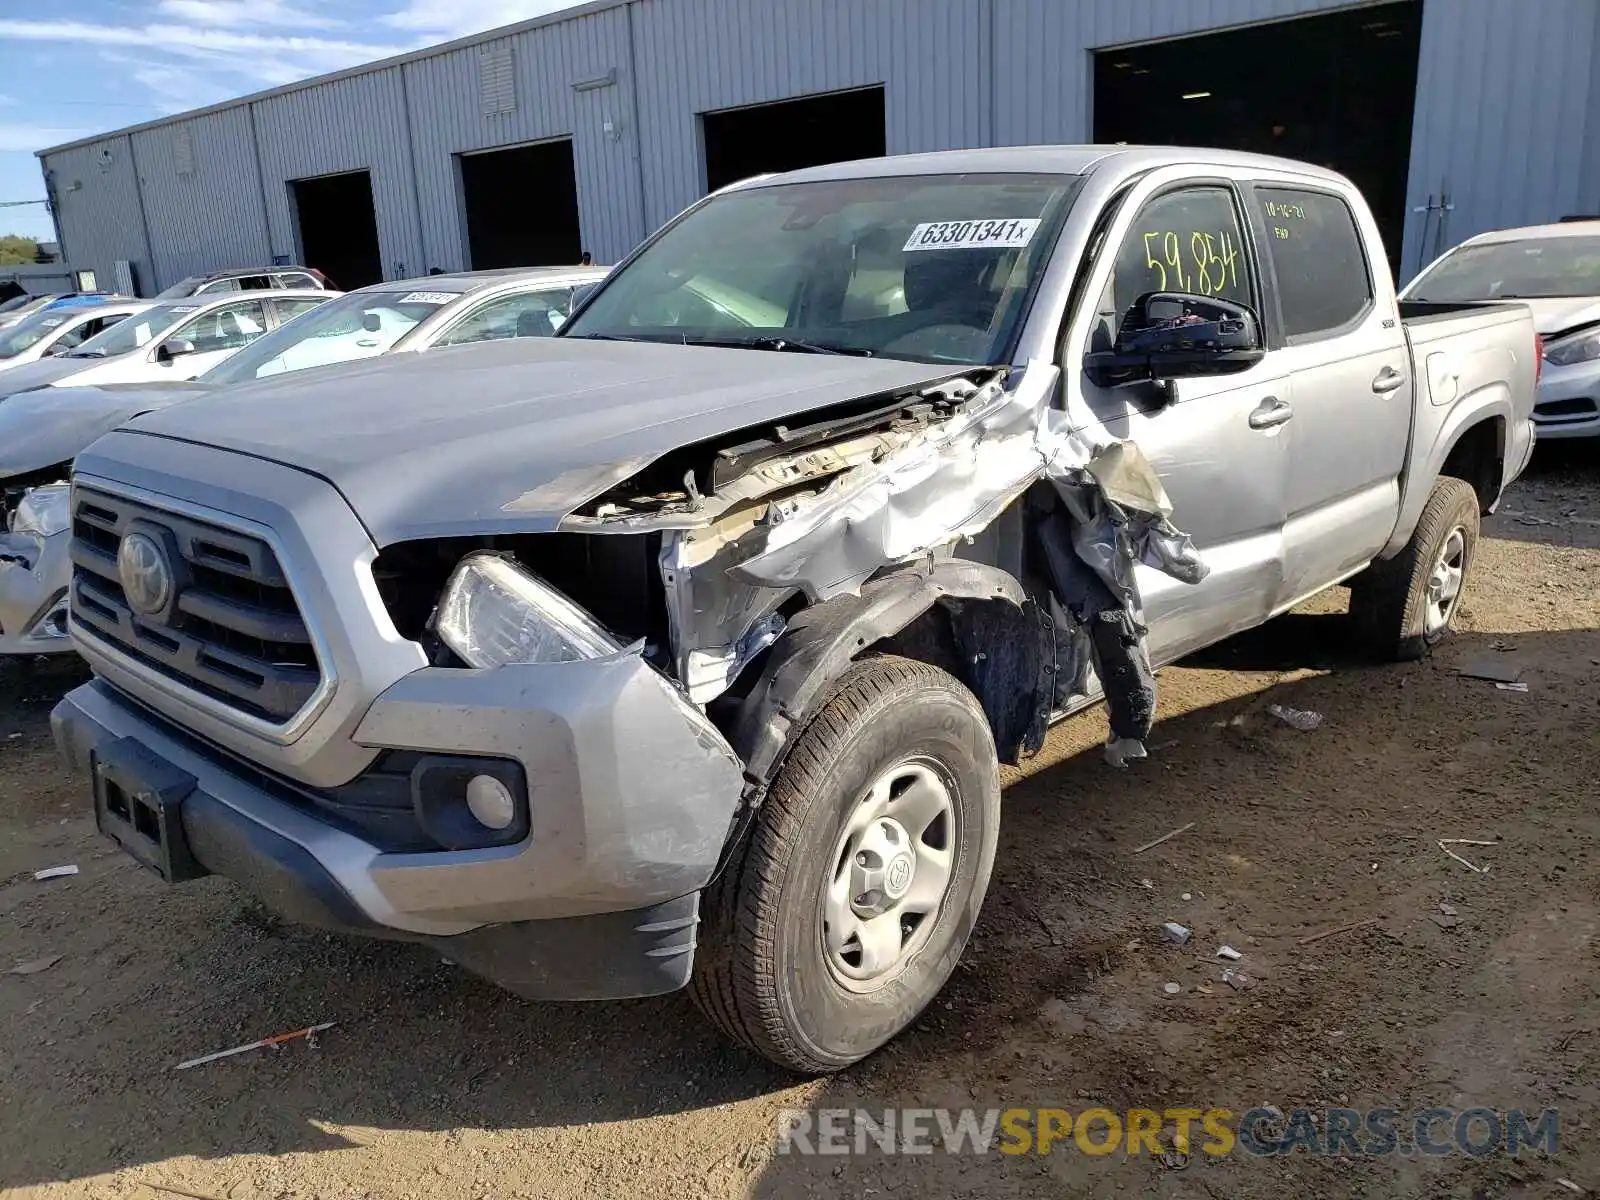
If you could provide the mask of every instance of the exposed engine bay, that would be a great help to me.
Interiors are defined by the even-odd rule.
[[[876,397],[796,423],[772,425],[672,451],[616,482],[568,514],[557,533],[399,543],[384,550],[373,570],[401,634],[425,641],[434,602],[455,565],[473,549],[504,552],[588,611],[621,641],[641,643],[643,655],[713,716],[750,684],[750,669],[801,610],[859,592],[870,581],[946,558],[984,558],[1021,581],[1053,685],[1019,684],[1032,690],[1036,734],[1000,751],[1006,760],[1035,748],[1047,718],[1103,691],[1112,715],[1108,759],[1142,758],[1156,704],[1135,564],[1141,562],[1186,582],[1197,583],[1208,571],[1189,539],[1170,523],[1171,505],[1155,472],[1133,443],[1089,444],[1065,428],[1065,415],[1049,403],[1058,383],[1055,366],[1036,363],[1019,370],[974,369],[908,394]],[[943,614],[959,625],[959,605],[950,603]]]

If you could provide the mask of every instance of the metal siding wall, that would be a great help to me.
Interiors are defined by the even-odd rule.
[[[255,102],[254,107],[270,224],[272,254],[294,255],[297,243],[287,184],[290,180],[358,170],[370,171],[381,258],[386,279],[422,273],[427,267],[418,236],[418,219],[400,68],[394,67]]]
[[[1587,122],[1584,156],[1577,211],[1584,213],[1600,213],[1600,19],[1596,19],[1595,34],[1589,57],[1590,85],[1586,106]]]
[[[626,10],[619,7],[409,64],[404,68],[412,107],[426,265],[456,270],[465,266],[459,183],[455,154],[552,138],[572,139],[583,244],[602,262],[620,260],[647,232],[640,215],[638,161],[639,130],[633,129],[633,99]],[[478,53],[489,47],[511,47],[516,81],[516,109],[510,113],[483,116],[479,93]],[[614,68],[618,78],[615,85],[575,93],[571,84],[601,77]],[[608,138],[603,127],[609,119],[617,136]]]
[[[1425,10],[1407,207],[1424,206],[1447,185],[1453,205],[1443,239],[1437,236],[1437,216],[1424,243],[1425,213],[1409,212],[1403,263],[1407,279],[1434,255],[1472,235],[1492,229],[1554,220],[1600,201],[1591,181],[1585,198],[1583,145],[1600,138],[1600,115],[1591,99],[1598,86],[1596,0],[1427,0]]]
[[[142,222],[129,138],[119,137],[53,154],[44,160],[44,169],[54,172],[59,227],[70,267],[94,270],[99,288],[115,288],[114,262],[122,258],[134,263],[141,288],[146,295],[154,294],[156,280]],[[110,151],[110,163],[100,163],[101,149]]]
[[[246,108],[242,106],[132,135],[151,240],[155,276],[153,290],[173,284],[185,276],[238,266],[254,266],[270,263],[271,253],[262,217],[261,194]],[[174,159],[174,140],[179,127],[190,129],[195,170],[189,175],[178,175]]]
[[[983,145],[1085,141],[1091,134],[1092,50],[1354,6],[1341,0],[636,0],[630,6],[596,12],[499,40],[254,102],[270,228],[263,239],[245,107],[193,120],[197,173],[192,179],[171,177],[172,125],[51,155],[46,165],[58,174],[62,232],[73,261],[108,281],[115,258],[133,259],[146,286],[193,269],[295,250],[286,180],[355,169],[371,170],[384,270],[390,276],[461,264],[463,252],[455,153],[553,137],[572,136],[584,243],[602,260],[619,258],[646,233],[702,194],[701,112],[856,87],[884,84],[889,153]],[[1415,209],[1448,178],[1454,203],[1447,243],[1482,230],[1600,208],[1600,15],[1593,0],[1425,0],[1408,204]],[[485,118],[478,99],[477,55],[488,44],[512,46],[518,84],[516,112]],[[158,269],[153,271],[129,161],[138,153]],[[1409,272],[1424,252],[1421,215],[1411,213],[1403,253]],[[578,94],[570,85],[616,67],[617,85]],[[112,163],[103,171],[95,157],[101,144],[112,148]],[[205,186],[226,174],[227,188]]]
[[[634,7],[642,120],[649,131],[641,142],[649,224],[653,228],[705,193],[699,115],[704,112],[862,86],[885,84],[886,149],[892,154],[983,145],[988,139],[988,0],[640,0]]]

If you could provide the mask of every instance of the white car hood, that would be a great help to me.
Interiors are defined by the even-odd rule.
[[[1533,314],[1536,331],[1543,336],[1548,336],[1581,326],[1600,322],[1600,297],[1531,299],[1520,301],[1529,307]]]

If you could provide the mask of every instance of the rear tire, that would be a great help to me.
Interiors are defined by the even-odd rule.
[[[701,940],[689,993],[703,1014],[728,1037],[785,1068],[808,1075],[838,1070],[865,1057],[909,1026],[948,980],[976,921],[991,873],[999,822],[999,770],[989,725],[975,697],[948,673],[912,659],[881,657],[862,661],[847,671],[789,751],[742,849],[703,899]]]
[[[1395,558],[1375,563],[1353,583],[1350,610],[1356,638],[1362,649],[1379,658],[1394,661],[1416,660],[1449,635],[1470,575],[1479,535],[1479,501],[1470,483],[1451,477],[1438,478],[1409,543]]]

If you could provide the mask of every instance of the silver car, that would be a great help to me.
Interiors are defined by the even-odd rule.
[[[1436,260],[1406,288],[1403,299],[1420,302],[1456,302],[1476,300],[1518,300],[1528,304],[1543,342],[1543,362],[1533,419],[1539,440],[1600,437],[1600,219],[1495,231],[1474,237]]]
[[[584,290],[605,277],[606,267],[520,269],[438,276],[375,285],[324,303],[280,326],[196,379],[46,388],[19,394],[0,404],[0,657],[69,652],[66,591],[69,581],[66,463],[98,436],[132,418],[228,385],[369,357],[509,338],[550,335],[559,328]]]

